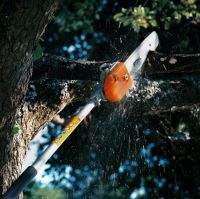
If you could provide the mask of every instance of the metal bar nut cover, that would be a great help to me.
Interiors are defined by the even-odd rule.
[[[126,94],[129,89],[131,88],[132,84],[131,76],[130,75],[125,65],[121,62],[119,62],[114,68],[107,76],[105,79],[104,86],[104,92],[105,96],[109,101],[113,102],[117,102],[121,100]]]

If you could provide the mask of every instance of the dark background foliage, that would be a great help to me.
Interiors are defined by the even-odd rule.
[[[39,189],[40,185],[32,183],[25,193],[25,197],[29,198],[52,197],[48,195],[58,194],[57,198],[200,198],[200,178],[199,167],[200,163],[199,134],[199,108],[194,106],[191,111],[171,112],[135,117],[132,113],[134,106],[125,99],[122,103],[113,105],[105,103],[100,107],[95,109],[88,117],[88,123],[82,123],[68,140],[49,161],[50,166],[45,175],[55,174],[55,178],[48,187]],[[179,0],[142,1],[86,0],[82,1],[60,0],[60,6],[54,19],[48,27],[46,32],[35,51],[35,59],[46,53],[64,56],[71,59],[92,60],[124,60],[147,34],[154,30],[158,32],[160,40],[159,51],[167,53],[194,53],[200,51],[199,37],[200,33],[200,9],[198,0]],[[48,140],[51,140],[62,127],[58,123],[51,122],[48,126]],[[59,115],[63,118],[67,118],[82,102],[75,102],[68,107]],[[70,164],[70,175],[66,176],[66,169]],[[39,148],[44,149],[44,144]]]

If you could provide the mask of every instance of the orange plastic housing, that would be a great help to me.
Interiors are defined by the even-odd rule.
[[[121,63],[117,63],[117,64],[113,70],[109,73],[105,79],[104,84],[104,92],[105,96],[109,101],[114,102],[120,101],[125,95],[127,91],[131,88],[132,84],[132,81],[130,75],[127,70],[127,69],[124,64],[120,62]]]

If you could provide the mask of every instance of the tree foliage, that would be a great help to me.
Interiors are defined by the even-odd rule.
[[[49,199],[53,198],[56,199],[60,199],[67,198],[67,197],[64,191],[58,188],[54,188],[50,186],[48,187],[40,187],[42,186],[41,184],[36,182],[31,182],[33,183],[29,184],[25,192],[24,193],[24,199]]]
[[[121,11],[114,15],[114,19],[118,22],[124,26],[128,26],[132,28],[135,32],[143,31],[147,29],[156,29],[161,35],[161,43],[166,40],[167,41],[163,50],[167,51],[176,52],[187,52],[198,51],[194,46],[194,37],[193,33],[195,33],[199,27],[200,17],[200,10],[199,1],[193,0],[183,0],[179,1],[169,0],[156,1],[149,2],[148,0],[146,4],[141,5],[122,8]],[[170,49],[165,49],[167,45]],[[172,40],[174,36],[174,41]]]
[[[114,17],[115,20],[125,26],[130,26],[137,32],[139,32],[141,28],[147,29],[148,28],[154,28],[166,30],[166,31],[170,29],[171,27],[181,23],[181,25],[183,25],[191,23],[196,24],[200,22],[200,13],[199,2],[196,0],[182,0],[178,1],[164,0],[158,1],[160,0],[155,0],[155,1],[147,3],[147,5],[141,5],[128,8],[122,8],[121,12],[116,14]]]

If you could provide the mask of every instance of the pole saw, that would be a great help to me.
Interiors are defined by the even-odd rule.
[[[133,82],[141,71],[143,63],[145,62],[147,55],[149,51],[155,51],[159,43],[159,40],[156,32],[152,32],[149,36],[144,39],[143,41],[127,59],[125,62],[117,62],[112,65],[105,73],[103,78],[101,78],[101,81],[93,95],[89,98],[88,102],[82,107],[78,109],[74,115],[71,120],[66,126],[63,132],[56,137],[54,141],[50,144],[39,158],[30,166],[24,171],[3,196],[2,199],[16,199],[23,190],[31,181],[37,174],[39,170],[50,158],[55,152],[71,134],[81,122],[90,112],[94,107],[100,105],[101,101],[118,102],[128,93],[132,86]]]

